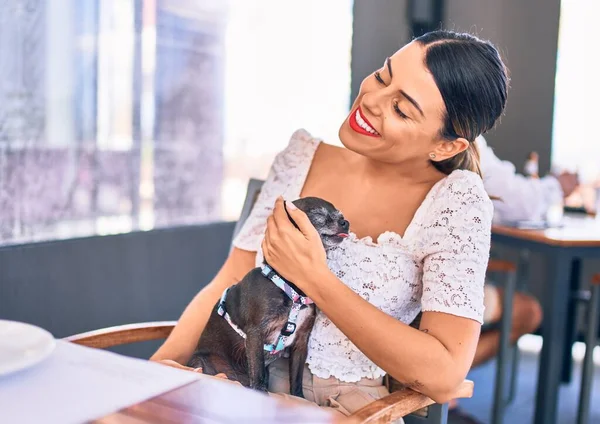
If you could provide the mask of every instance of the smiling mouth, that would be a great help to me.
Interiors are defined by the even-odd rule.
[[[350,126],[355,132],[372,137],[380,137],[380,134],[375,130],[370,122],[366,119],[362,113],[360,106],[359,106],[354,113],[350,116],[349,121]]]

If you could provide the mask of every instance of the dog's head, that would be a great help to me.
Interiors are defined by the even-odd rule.
[[[330,203],[320,198],[314,197],[304,197],[296,200],[292,202],[296,207],[306,213],[307,216],[320,235],[323,245],[326,250],[335,246],[342,242],[348,235],[349,229],[349,221],[345,220],[343,214]]]

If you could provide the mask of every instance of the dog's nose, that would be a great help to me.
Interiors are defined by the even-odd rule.
[[[347,231],[349,228],[349,222],[343,218],[338,221],[338,222],[340,226],[341,226],[344,231]]]

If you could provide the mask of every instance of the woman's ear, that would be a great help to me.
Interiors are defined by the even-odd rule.
[[[442,161],[450,158],[468,149],[469,145],[469,141],[464,138],[460,137],[452,141],[447,141],[445,140],[438,143],[435,148],[432,152],[435,156],[434,159],[431,155],[433,161]]]

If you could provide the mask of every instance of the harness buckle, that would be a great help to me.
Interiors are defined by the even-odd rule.
[[[285,325],[281,332],[281,335],[288,337],[294,333],[296,329],[296,323],[288,321]]]

